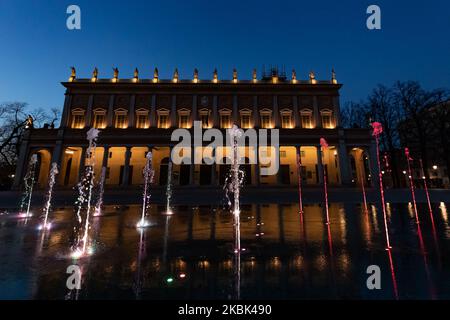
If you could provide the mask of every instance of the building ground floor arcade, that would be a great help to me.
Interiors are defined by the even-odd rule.
[[[242,163],[241,167],[245,174],[244,184],[254,186],[296,186],[298,182],[298,171],[299,169],[304,187],[321,185],[323,181],[322,169],[326,169],[329,185],[333,186],[346,185],[355,185],[359,187],[363,181],[366,186],[371,186],[374,169],[373,151],[370,145],[362,146],[331,145],[321,153],[319,145],[282,145],[279,149],[279,169],[277,174],[271,175],[261,175],[261,166],[253,157],[260,155],[264,152],[274,152],[260,149],[258,154],[252,147],[244,147],[241,151]],[[173,147],[161,145],[129,145],[99,144],[88,161],[95,163],[94,170],[97,180],[100,176],[103,167],[105,170],[105,182],[106,188],[127,188],[138,187],[143,184],[143,169],[146,163],[147,152],[151,151],[153,156],[152,166],[154,170],[154,185],[166,186],[168,180],[169,164],[171,168],[171,181],[174,186],[186,187],[201,186],[218,186],[223,185],[230,166],[231,151],[229,147],[220,147],[215,150],[216,163],[211,165],[207,164],[171,164],[171,151]],[[51,162],[57,162],[59,167],[59,173],[57,177],[57,188],[70,188],[76,185],[87,164],[86,155],[87,145],[73,145],[62,145],[58,151],[53,147],[29,147],[24,160],[25,166],[17,173],[16,186],[19,186],[26,171],[26,163],[34,153],[38,156],[38,164],[36,172],[37,188],[46,189]],[[208,151],[204,148],[197,148],[196,152],[204,153]],[[55,158],[55,152],[60,152],[60,156]]]

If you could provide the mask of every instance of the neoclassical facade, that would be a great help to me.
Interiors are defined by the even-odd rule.
[[[370,185],[376,169],[373,141],[369,129],[345,129],[340,126],[339,113],[339,91],[342,85],[338,83],[333,72],[330,80],[318,81],[311,72],[308,80],[298,80],[294,70],[289,78],[275,69],[259,78],[254,70],[251,80],[238,79],[237,70],[233,71],[231,80],[221,80],[215,70],[210,80],[199,80],[197,69],[190,80],[181,80],[176,69],[171,80],[160,79],[156,68],[152,79],[140,79],[137,68],[132,79],[119,79],[119,71],[115,69],[112,79],[100,79],[96,68],[91,78],[78,79],[73,68],[71,78],[62,84],[66,89],[64,106],[60,127],[55,129],[41,128],[29,128],[23,137],[16,171],[14,187],[20,189],[30,156],[38,154],[37,186],[45,189],[51,163],[56,162],[61,170],[57,178],[58,188],[69,188],[75,185],[84,170],[87,146],[86,133],[92,126],[101,130],[94,156],[96,161],[95,171],[98,178],[103,166],[106,170],[106,188],[131,188],[142,184],[142,170],[145,164],[147,151],[152,150],[155,173],[154,183],[163,187],[167,182],[171,148],[177,143],[171,141],[171,132],[178,127],[192,130],[193,121],[201,121],[203,129],[216,128],[224,131],[235,123],[242,128],[279,128],[280,155],[280,169],[275,176],[260,175],[260,164],[242,164],[246,174],[245,183],[250,186],[295,186],[298,182],[297,158],[301,160],[301,177],[305,187],[322,185],[322,168],[326,168],[330,185]],[[216,186],[222,185],[229,166],[220,161],[216,164],[173,165],[172,176],[173,185],[181,187]],[[330,146],[321,157],[319,141],[323,136]],[[230,155],[230,150],[226,146],[222,153],[225,157]]]

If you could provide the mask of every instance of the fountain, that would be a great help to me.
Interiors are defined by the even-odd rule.
[[[239,161],[240,163],[239,152],[239,140],[242,135],[242,131],[234,124],[233,127],[228,131],[231,139],[232,155],[232,162],[231,169],[226,179],[224,188],[228,204],[231,208],[233,216],[234,240],[234,287],[235,299],[240,299],[240,268],[241,252],[245,249],[241,249],[240,236],[240,190],[244,177],[244,172],[240,168]],[[232,194],[233,200],[231,202],[230,192]]]
[[[416,221],[416,223],[419,223],[419,220],[417,207],[415,193],[415,189],[412,175],[411,166],[410,162],[414,160],[410,157],[409,149],[407,148],[405,148],[405,154],[407,161],[408,175],[410,188],[412,199],[413,205]]]
[[[297,148],[296,157],[297,168],[298,186],[299,208],[299,214],[302,215],[303,215],[303,209],[302,190],[302,178],[301,169],[302,165],[301,160],[301,151],[299,147]]]
[[[387,245],[386,249],[389,250],[392,248],[390,244],[389,234],[388,229],[387,220],[386,207],[384,195],[384,190],[383,186],[381,166],[380,162],[379,141],[379,137],[383,131],[381,123],[377,122],[373,122],[371,125],[373,129],[373,133],[371,134],[375,137],[376,143],[376,148],[377,160],[379,180],[379,186],[383,216],[385,232],[386,241]]]
[[[149,223],[145,219],[148,210],[150,206],[150,199],[151,195],[149,190],[151,185],[153,181],[154,174],[154,170],[152,168],[152,152],[148,150],[146,157],[146,164],[143,170],[144,182],[143,198],[142,213],[140,221],[135,225],[139,228],[144,228],[149,226]]]
[[[235,253],[239,253],[241,249],[240,242],[240,188],[243,182],[244,176],[244,172],[240,169],[239,160],[239,149],[238,145],[239,139],[242,135],[242,131],[235,125],[229,130],[232,146],[232,163],[230,172],[226,179],[224,187],[229,206],[230,206],[233,214],[234,236],[234,249]],[[233,205],[229,195],[231,192],[233,195]]]
[[[106,176],[106,167],[102,167],[100,179],[99,184],[98,197],[97,202],[95,206],[94,216],[97,217],[97,216],[101,216],[103,204],[104,191],[104,187]]]
[[[48,187],[47,195],[44,210],[44,219],[43,223],[39,226],[39,230],[46,230],[51,228],[51,224],[48,220],[49,212],[50,210],[53,193],[53,189],[55,182],[55,178],[56,176],[59,172],[57,163],[53,162],[51,168],[49,176]]]
[[[430,217],[432,224],[433,229],[435,232],[435,226],[433,212],[430,199],[425,172],[423,167],[423,163],[422,159],[419,159],[420,167],[423,181],[424,185],[425,194],[426,194],[427,201],[429,212]]]
[[[172,189],[172,169],[173,165],[171,160],[169,160],[168,167],[168,173],[166,191],[166,214],[168,215],[172,215],[173,213],[171,207]]]
[[[23,218],[27,218],[33,216],[30,212],[31,203],[33,190],[35,179],[37,163],[37,155],[33,153],[28,164],[28,169],[24,179],[25,190],[21,201],[19,217]],[[26,212],[24,209],[26,206]]]
[[[89,242],[90,216],[92,197],[92,192],[94,185],[94,181],[95,155],[96,143],[99,133],[99,129],[91,128],[87,133],[88,147],[86,153],[86,159],[87,161],[84,173],[77,186],[78,192],[78,197],[76,202],[77,206],[77,209],[76,213],[79,225],[77,231],[78,237],[72,254],[72,258],[76,259],[92,253],[92,249],[88,247]],[[81,214],[84,209],[85,213],[84,228],[83,225],[83,219]]]
[[[330,223],[329,214],[328,193],[327,184],[327,172],[325,165],[322,164],[323,178],[324,188],[325,206],[326,218],[326,222],[327,226]],[[320,155],[323,160],[324,153],[324,150],[328,148],[328,144],[324,138],[320,138],[320,142],[321,150]]]

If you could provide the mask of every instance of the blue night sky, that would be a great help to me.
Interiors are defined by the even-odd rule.
[[[289,75],[292,68],[297,69],[297,78],[306,79],[309,70],[315,70],[317,79],[329,79],[332,66],[336,69],[338,81],[343,83],[342,102],[364,98],[377,83],[389,85],[398,80],[418,80],[427,88],[450,87],[450,2],[446,0],[412,1],[352,1],[348,0],[284,1],[243,0],[235,1],[196,0],[180,1],[72,1],[53,0],[41,1],[0,0],[0,101],[25,101],[36,107],[49,108],[62,105],[64,89],[58,82],[67,80],[72,64],[77,68],[77,77],[89,78],[93,68],[98,66],[101,78],[111,78],[113,65],[119,68],[121,77],[131,77],[135,67],[139,68],[141,78],[150,78],[156,65],[159,69],[161,78],[170,78],[175,67],[179,68],[181,78],[191,78],[194,68],[199,68],[200,78],[211,79],[213,68],[218,67],[220,78],[231,78],[233,68],[237,67],[239,78],[249,79],[253,68],[261,69],[262,65],[284,65]],[[382,31],[369,31],[366,27],[366,8],[371,4],[380,5],[382,12]],[[80,5],[82,13],[82,28],[79,32],[66,29],[66,7],[71,4]]]

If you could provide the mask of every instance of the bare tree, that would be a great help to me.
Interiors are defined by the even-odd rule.
[[[26,128],[28,118],[31,117],[35,126],[40,126],[51,121],[56,122],[59,116],[59,111],[56,109],[52,109],[51,115],[43,109],[30,109],[27,103],[19,102],[9,102],[0,104],[0,180],[2,180],[1,184],[4,184],[5,176],[12,174],[18,154],[22,136]]]
[[[349,102],[345,104],[345,105],[341,110],[341,123],[343,127],[350,128],[365,128],[369,127],[370,123],[370,111],[367,104],[363,100],[357,103],[353,102]]]
[[[370,112],[373,121],[377,121],[381,123],[383,127],[383,132],[381,141],[383,149],[391,154],[391,163],[392,171],[391,171],[394,187],[400,186],[400,179],[398,175],[398,167],[399,167],[396,155],[400,144],[397,128],[402,116],[401,110],[397,106],[395,102],[395,96],[393,90],[382,85],[378,85],[368,97],[368,104],[370,108]]]
[[[407,82],[397,82],[394,86],[394,95],[395,103],[404,115],[406,120],[403,125],[408,127],[402,130],[405,134],[404,141],[408,144],[409,142],[414,144],[417,148],[423,161],[424,168],[428,168],[429,156],[428,151],[430,147],[430,143],[433,139],[433,133],[434,129],[432,123],[433,110],[445,101],[446,97],[444,90],[440,89],[429,91],[423,89],[418,82],[409,81]],[[425,170],[425,174],[428,179],[428,170]]]

